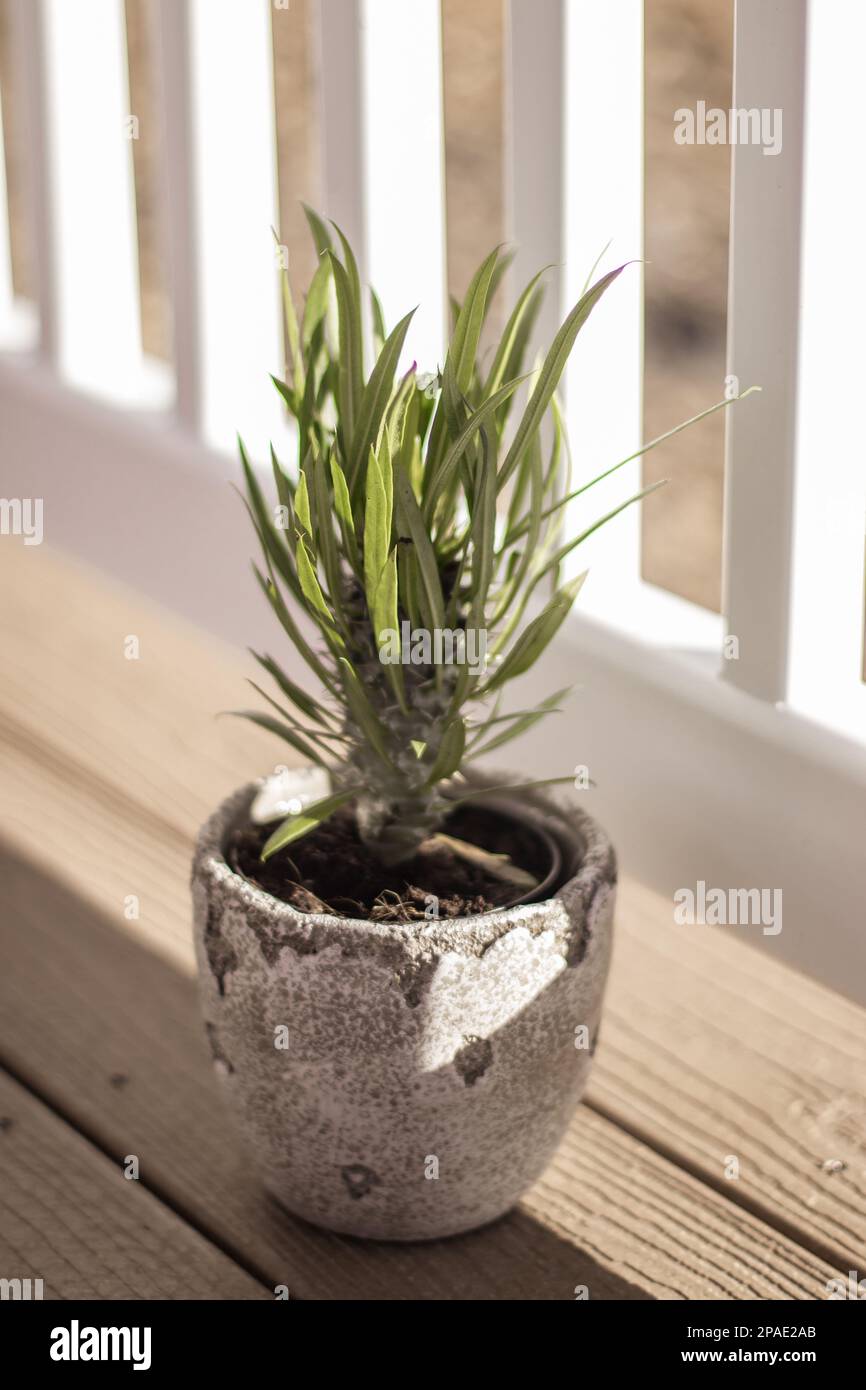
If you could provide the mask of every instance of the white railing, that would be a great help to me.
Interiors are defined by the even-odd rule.
[[[866,14],[855,0],[738,0],[734,106],[783,109],[783,151],[768,159],[756,145],[734,147],[728,372],[764,390],[728,414],[724,627],[738,642],[738,660],[722,660],[723,621],[641,580],[639,513],[627,513],[593,550],[584,606],[550,664],[584,685],[565,757],[591,766],[597,807],[618,838],[626,865],[667,889],[696,880],[783,885],[787,926],[775,947],[850,992],[866,974],[862,840],[866,791],[866,689],[861,680],[864,585],[864,474],[859,414],[866,276],[861,257],[866,207],[858,161],[858,60],[866,42]],[[289,21],[285,7],[262,0],[158,0],[158,73],[164,122],[163,194],[174,330],[173,392],[141,351],[122,0],[11,0],[17,61],[26,76],[31,219],[38,284],[39,343],[26,350],[26,311],[12,298],[5,207],[0,205],[0,404],[4,416],[3,495],[43,493],[47,536],[235,641],[257,640],[267,621],[245,576],[249,541],[225,483],[235,472],[228,450],[239,426],[258,454],[284,430],[267,374],[280,368],[281,345],[271,225],[278,223],[271,25]],[[635,259],[579,342],[566,386],[572,448],[584,478],[636,449],[642,428],[643,7],[639,0],[509,0],[505,120],[508,235],[521,245],[512,273],[517,284],[548,261],[554,290],[538,335],[547,338],[608,240],[606,264]],[[408,350],[423,367],[441,359],[446,306],[441,38],[438,0],[326,0],[310,5],[317,33],[322,205],[357,245],[363,275],[378,285],[389,321],[423,298]],[[533,766],[561,772],[562,733],[528,740]],[[640,485],[637,462],[592,499],[599,509]]]

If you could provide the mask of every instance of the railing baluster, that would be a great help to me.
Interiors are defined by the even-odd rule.
[[[806,0],[737,0],[735,27],[733,108],[782,111],[782,149],[769,156],[760,143],[737,143],[732,151],[732,205],[728,315],[728,373],[742,388],[759,383],[763,394],[729,410],[727,421],[723,600],[729,643],[723,674],[738,687],[771,702],[785,699],[787,680],[799,294],[802,175],[802,127]]]
[[[536,0],[509,0],[506,27],[505,91],[505,178],[507,235],[516,252],[510,275],[515,295],[542,266],[551,266],[546,276],[547,292],[529,349],[548,347],[559,326],[562,301],[562,264],[564,257],[564,83],[565,77],[564,44],[566,0],[547,0],[541,7]]]
[[[643,254],[643,6],[630,0],[566,0],[564,44],[564,309],[576,304],[593,264],[610,243],[595,275]],[[643,316],[643,278],[640,264],[630,265],[604,296],[578,339],[568,368],[566,393],[569,427],[577,483],[583,483],[638,448],[642,430]],[[580,597],[581,610],[615,622],[632,623],[640,593],[640,511],[632,507],[573,553],[573,572],[590,569],[590,577]],[[565,534],[572,537],[640,488],[640,464],[631,464],[573,504]]]
[[[0,345],[7,346],[12,333],[14,313],[14,295],[10,238],[9,215],[6,181],[6,161],[2,158],[4,146],[3,101],[3,93],[0,89]]]
[[[365,178],[363,130],[361,13],[363,0],[318,0],[317,6],[319,39],[318,52],[321,123],[323,212],[338,224],[352,244],[363,276],[367,274],[367,254],[365,212]]]
[[[190,46],[190,15],[187,0],[158,0],[158,41],[155,50],[165,131],[160,147],[163,157],[160,186],[165,208],[164,224],[166,229],[176,389],[175,412],[180,423],[196,433],[202,427],[202,401],[199,290],[196,267],[193,126],[189,83],[192,66]]]
[[[126,73],[125,29],[122,0],[93,0],[84,6],[70,6],[62,0],[45,0],[42,5],[47,127],[43,156],[48,161],[51,255],[56,288],[56,348],[59,370],[75,386],[116,399],[140,399],[141,377],[140,321],[131,144],[134,133]]]
[[[793,583],[788,699],[795,708],[861,741],[866,731],[866,694],[861,665],[864,589],[864,529],[866,490],[862,434],[863,370],[862,327],[866,313],[866,268],[861,257],[866,233],[866,193],[862,179],[861,80],[862,57],[866,43],[866,8],[829,0],[809,7],[805,111],[803,267],[797,406],[797,460],[794,489]]]
[[[270,8],[267,0],[189,0],[189,35],[180,32],[181,48],[185,46],[189,95],[189,129],[182,105],[183,72],[173,70],[171,57],[164,65],[169,89],[175,88],[169,112],[181,118],[180,147],[171,179],[172,196],[182,195],[172,212],[179,314],[180,410],[194,420],[199,395],[203,434],[215,446],[233,450],[237,430],[256,458],[267,458],[268,441],[283,442],[286,417],[268,376],[282,372],[283,360],[279,299],[278,254],[270,231],[278,222]],[[192,165],[192,245],[189,237],[190,205],[178,184],[188,177]]]
[[[21,74],[20,88],[24,102],[22,126],[30,158],[23,163],[27,181],[26,193],[32,238],[32,269],[39,319],[39,351],[49,362],[57,363],[58,335],[56,281],[53,242],[56,231],[52,214],[49,165],[51,154],[48,135],[43,0],[13,0],[11,12],[15,60]]]
[[[388,327],[418,304],[407,342],[407,356],[417,358],[420,370],[433,370],[443,361],[446,297],[441,26],[439,0],[364,0],[362,38],[366,190],[366,221],[370,280],[381,297]]]
[[[422,371],[435,369],[442,362],[445,318],[445,240],[440,13],[437,0],[322,0],[320,7],[324,211],[340,225],[355,246],[363,277],[376,286],[389,328],[417,303],[418,307],[406,346],[404,366],[415,356]]]

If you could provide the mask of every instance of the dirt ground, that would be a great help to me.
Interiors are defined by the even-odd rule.
[[[723,396],[730,151],[725,146],[678,146],[673,139],[674,111],[702,99],[710,106],[730,106],[733,0],[646,0],[646,259],[645,436],[652,437]],[[450,289],[459,296],[482,255],[504,238],[503,129],[504,0],[442,0],[443,30],[448,270]],[[643,569],[646,577],[709,608],[718,609],[720,597],[724,420],[718,415],[649,457],[645,467],[647,482],[666,475],[673,483],[647,503],[643,522]],[[303,292],[312,270],[312,256],[298,199],[317,203],[318,131],[315,110],[315,49],[312,41],[311,0],[292,0],[289,10],[273,9],[274,67],[281,206],[281,236],[289,247],[295,291]],[[153,0],[126,0],[131,108],[139,118],[140,138],[133,142],[144,338],[147,351],[166,357],[171,333],[157,195],[161,135],[151,59]],[[3,96],[14,276],[17,292],[27,295],[32,283],[23,188],[20,80],[9,55],[7,0],[0,0],[0,86]]]

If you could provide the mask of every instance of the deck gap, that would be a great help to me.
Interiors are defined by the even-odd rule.
[[[255,1262],[238,1253],[231,1243],[216,1234],[187,1210],[182,1202],[178,1202],[163,1189],[161,1184],[138,1178],[139,1182],[165,1207],[185,1224],[195,1231],[258,1283],[267,1291],[273,1293],[273,1284]],[[0,1051],[0,1069],[86,1141],[112,1162],[119,1164],[122,1160],[103,1141],[95,1131],[83,1123],[64,1105],[15,1066]],[[292,1302],[305,1301],[292,1292]]]

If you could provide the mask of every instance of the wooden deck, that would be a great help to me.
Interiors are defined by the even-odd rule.
[[[43,1278],[45,1298],[272,1298],[278,1284],[300,1299],[572,1299],[581,1284],[597,1299],[825,1299],[829,1280],[866,1268],[866,1012],[717,930],[675,928],[670,903],[627,879],[622,883],[613,973],[592,1086],[554,1163],[515,1213],[482,1232],[438,1243],[391,1247],[338,1238],[291,1220],[265,1199],[223,1113],[199,1017],[191,947],[188,866],[195,828],[225,793],[284,757],[282,746],[260,731],[212,713],[238,706],[246,664],[232,653],[55,555],[7,539],[0,552],[2,669],[0,673],[2,947],[0,956],[0,1277]],[[124,659],[124,639],[138,636],[140,660]],[[124,1162],[137,1156],[139,1181],[124,1177]],[[725,1177],[732,1156],[739,1162],[739,1178]]]

